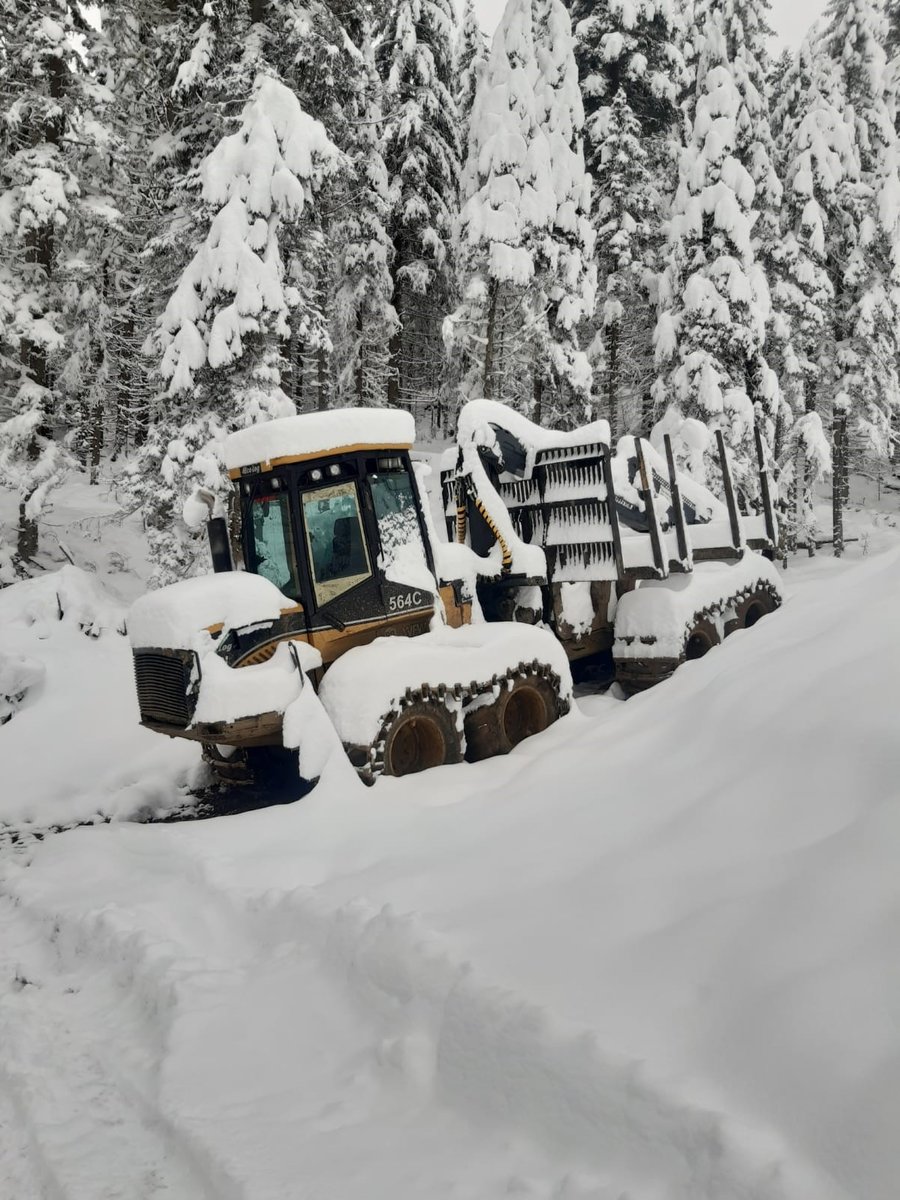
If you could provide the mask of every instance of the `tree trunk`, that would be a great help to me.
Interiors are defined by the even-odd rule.
[[[317,411],[325,411],[328,407],[327,368],[327,357],[324,347],[319,346],[316,353],[317,357]]]
[[[652,394],[649,389],[644,391],[642,395],[641,418],[641,426],[640,435],[648,439],[653,423],[653,407]]]
[[[617,320],[610,325],[608,333],[607,405],[611,442],[615,442],[617,434],[618,420],[618,380],[619,366],[618,362],[619,340],[619,324]]]
[[[89,429],[88,448],[89,481],[91,485],[96,485],[99,480],[99,469],[104,439],[104,407],[102,401],[98,399],[91,409]]]
[[[779,403],[778,410],[776,415],[774,433],[774,443],[772,449],[773,457],[776,464],[779,462],[783,450],[784,434],[784,403]]]
[[[533,371],[533,406],[532,419],[536,425],[542,425],[543,409],[543,373],[539,366],[535,363]]]
[[[814,377],[807,375],[804,381],[804,392],[805,412],[816,412],[817,388],[817,384]]]
[[[356,326],[359,339],[359,344],[355,377],[355,388],[357,405],[362,406],[364,402],[364,358],[363,321],[362,309],[357,310]]]
[[[17,557],[24,561],[33,559],[38,549],[38,530],[37,521],[33,518],[26,516],[26,506],[31,495],[22,498],[19,507],[19,522],[17,534]]]
[[[389,407],[399,407],[401,398],[401,364],[403,341],[403,331],[405,323],[405,313],[404,296],[399,286],[395,281],[394,292],[394,302],[398,323],[390,338],[388,346],[388,361],[387,402]]]
[[[490,286],[487,320],[483,384],[483,393],[485,398],[493,398],[493,379],[494,357],[496,330],[496,314],[498,294],[498,283],[493,279]]]
[[[784,565],[788,566],[788,556],[796,552],[798,537],[797,497],[798,493],[796,471],[789,486],[785,507],[786,529],[783,541],[784,547]]]
[[[833,415],[832,468],[833,502],[832,506],[833,524],[833,551],[835,557],[841,557],[844,549],[843,511],[846,501],[847,463],[847,413],[837,409]]]

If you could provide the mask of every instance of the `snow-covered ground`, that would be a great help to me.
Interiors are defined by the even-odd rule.
[[[787,605],[651,692],[623,703],[610,695],[582,697],[570,717],[505,758],[363,787],[338,770],[296,805],[185,825],[104,824],[0,849],[0,1195],[7,1197],[340,1200],[895,1200],[900,1186],[900,972],[896,951],[900,914],[900,744],[896,701],[900,662],[900,536],[888,505],[854,514],[847,558],[796,558],[786,575]],[[146,574],[136,526],[112,522],[113,498],[75,483],[56,500],[61,541],[88,579],[70,571],[0,593],[0,656],[24,656],[46,672],[0,732],[0,821],[39,826],[172,804],[189,781],[198,751],[138,729],[128,646],[117,621]]]

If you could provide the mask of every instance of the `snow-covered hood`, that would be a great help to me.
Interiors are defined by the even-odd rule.
[[[265,578],[244,572],[229,572],[188,579],[147,594],[136,601],[128,613],[127,627],[132,648],[194,649],[200,635],[213,626],[221,626],[223,632],[260,622],[276,620],[285,609],[296,608],[295,603]]]

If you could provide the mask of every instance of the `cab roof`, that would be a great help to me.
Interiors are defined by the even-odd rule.
[[[364,450],[409,450],[415,438],[415,421],[410,413],[400,409],[346,408],[279,418],[232,433],[224,440],[225,467],[234,478],[247,468],[266,471],[278,466],[345,452]]]

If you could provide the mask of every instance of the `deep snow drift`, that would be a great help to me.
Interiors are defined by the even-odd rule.
[[[318,789],[297,805],[193,824],[151,827],[115,822],[0,850],[0,1177],[16,1200],[42,1196],[361,1200],[477,1200],[513,1196],[552,1200],[895,1200],[900,1172],[900,970],[897,966],[900,753],[895,706],[900,665],[900,552],[895,535],[870,530],[844,561],[796,559],[786,576],[786,607],[627,704],[608,695],[582,697],[569,717],[507,758],[364,787],[334,761]],[[176,794],[198,752],[136,729],[127,640],[115,631],[115,608],[99,638],[54,615],[44,577],[25,604],[15,588],[0,599],[43,616],[3,623],[1,650],[43,662],[47,673],[0,732],[3,819],[126,811]]]

